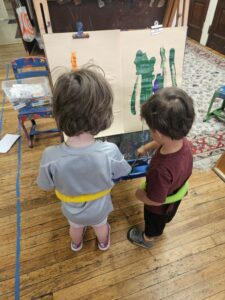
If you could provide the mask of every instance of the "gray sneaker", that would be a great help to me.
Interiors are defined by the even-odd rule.
[[[127,234],[127,237],[130,242],[147,249],[151,248],[153,245],[154,244],[153,241],[148,241],[148,242],[144,240],[143,236],[143,232],[139,229],[136,227],[130,228]]]

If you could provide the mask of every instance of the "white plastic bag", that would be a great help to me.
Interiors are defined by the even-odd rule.
[[[22,6],[17,8],[16,9],[16,10],[18,17],[20,25],[21,33],[22,31],[22,36],[23,40],[27,42],[31,42],[34,40],[35,36],[35,31],[29,19],[28,14],[26,8],[27,7]]]

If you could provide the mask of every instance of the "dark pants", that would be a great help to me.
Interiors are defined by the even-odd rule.
[[[148,237],[153,237],[160,236],[163,232],[164,229],[166,225],[166,223],[169,223],[173,218],[174,217],[181,202],[182,201],[178,201],[173,204],[173,208],[168,212],[162,215],[151,213],[145,206],[144,209],[145,229],[145,235]]]

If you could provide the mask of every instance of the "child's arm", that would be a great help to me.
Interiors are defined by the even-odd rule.
[[[137,189],[137,190],[135,194],[135,195],[137,199],[145,204],[155,206],[160,206],[164,204],[165,203],[161,203],[150,200],[147,196],[146,192],[142,189]]]
[[[40,164],[39,173],[37,179],[37,185],[42,189],[46,191],[49,191],[53,189],[54,187],[54,183],[52,177],[50,165],[48,157],[48,150],[46,149],[42,155],[41,161]]]
[[[124,157],[118,148],[115,144],[110,144],[113,145],[114,152],[113,154],[113,158],[111,158],[111,163],[112,179],[116,179],[126,175],[130,173],[132,168],[124,158]]]
[[[142,156],[146,154],[151,151],[156,149],[159,148],[160,145],[155,141],[152,141],[142,146],[137,149],[137,154],[140,156]]]

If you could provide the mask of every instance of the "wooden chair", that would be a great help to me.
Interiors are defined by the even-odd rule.
[[[42,131],[37,130],[37,125],[35,120],[45,118],[52,118],[53,116],[52,109],[51,105],[46,105],[35,107],[29,105],[20,109],[18,112],[18,118],[21,125],[27,138],[29,147],[33,147],[33,142],[34,136],[42,134],[55,133],[59,132],[58,128],[51,129]],[[49,71],[47,61],[45,57],[27,57],[23,58],[19,58],[12,61],[12,66],[16,80],[35,77],[40,77],[44,76],[49,78]],[[31,127],[29,132],[25,125],[25,121],[31,121]],[[61,141],[63,135],[61,133]]]
[[[208,110],[206,115],[203,121],[207,121],[213,116],[218,118],[219,120],[224,121],[225,121],[225,86],[221,86],[220,88],[215,91],[213,96],[210,102]],[[218,98],[221,100],[221,104],[220,108],[218,108],[214,110],[211,111],[214,101]]]

